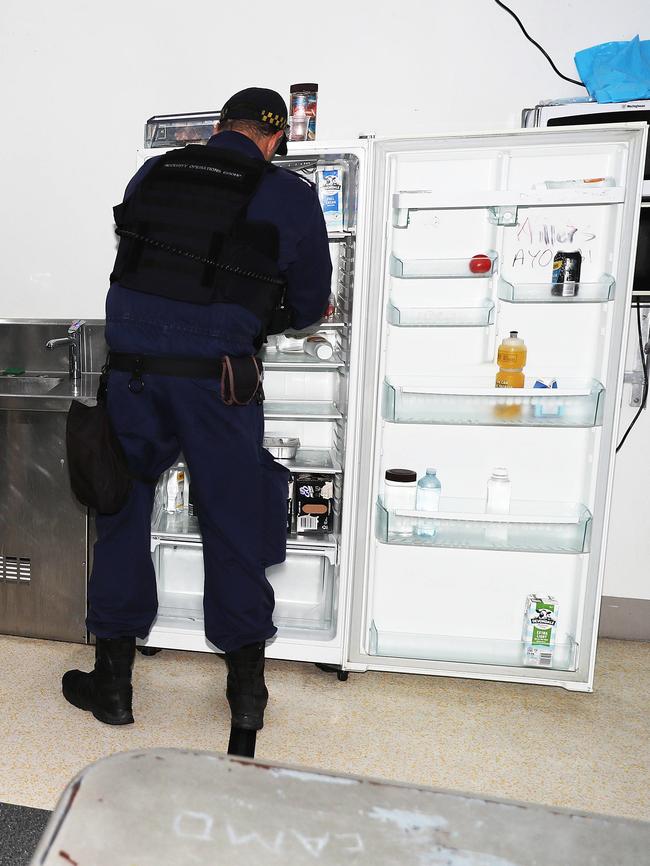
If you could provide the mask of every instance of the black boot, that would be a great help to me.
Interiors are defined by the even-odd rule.
[[[228,671],[226,695],[231,709],[232,719],[232,727],[253,731],[261,730],[263,726],[264,710],[268,701],[268,693],[264,679],[264,657],[265,643],[249,644],[236,651],[224,653]]]
[[[91,711],[96,719],[107,724],[122,725],[133,723],[132,706],[132,687],[131,680],[135,651],[135,637],[130,637],[105,639],[97,638],[94,671],[87,673],[77,670],[68,671],[62,678],[62,692],[67,701],[81,709]]]

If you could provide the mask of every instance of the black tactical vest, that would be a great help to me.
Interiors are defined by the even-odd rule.
[[[200,304],[225,303],[239,304],[255,314],[261,321],[261,334],[284,330],[288,325],[277,312],[283,310],[284,284],[278,268],[279,238],[277,228],[270,223],[250,221],[246,217],[247,208],[265,172],[274,168],[267,163],[246,157],[233,151],[197,145],[189,146],[164,154],[127,200],[113,209],[120,242],[111,279],[130,289],[173,299]]]

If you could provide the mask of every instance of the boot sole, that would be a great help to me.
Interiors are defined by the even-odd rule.
[[[82,701],[74,699],[71,695],[67,693],[64,686],[62,692],[65,699],[72,705],[81,710],[92,712],[93,716],[99,721],[108,725],[117,726],[125,725],[134,723],[134,716],[130,713],[125,713],[119,716],[111,715],[98,710]]]

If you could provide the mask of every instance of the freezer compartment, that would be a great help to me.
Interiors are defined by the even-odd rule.
[[[525,665],[526,645],[523,641],[450,635],[413,634],[406,632],[385,631],[373,621],[370,628],[369,641],[369,654],[376,656],[449,662],[514,667],[525,667],[530,671],[545,670],[576,671],[578,662],[578,644],[569,636],[554,645],[543,665]]]
[[[288,545],[286,562],[268,569],[267,576],[274,589],[276,600],[274,622],[281,631],[294,636],[296,632],[307,632],[316,640],[327,640],[333,638],[336,630],[334,597],[337,549],[335,540],[329,536],[316,543],[292,543]],[[203,595],[204,575],[202,545],[196,541],[177,541],[154,538],[152,554],[157,582],[159,607],[157,624],[173,620],[176,627],[184,627],[193,631],[203,627]]]
[[[404,306],[398,306],[391,302],[387,305],[387,323],[400,327],[486,327],[494,323],[495,305],[490,299],[484,299],[479,305],[473,306],[416,307]]]
[[[376,536],[382,543],[451,548],[570,554],[588,553],[591,533],[592,514],[583,504],[526,501],[512,501],[509,514],[485,514],[485,500],[442,498],[438,513],[403,509],[386,509],[380,496],[376,508]]]
[[[601,303],[613,301],[616,283],[613,276],[604,274],[600,280],[595,282],[578,282],[571,284],[567,283],[564,295],[552,295],[552,289],[557,288],[562,290],[562,284],[555,285],[550,282],[510,282],[502,277],[498,280],[498,297],[502,300],[512,303],[531,303],[535,304],[568,303]]]
[[[498,254],[493,250],[488,250],[484,253],[457,258],[432,258],[428,259],[414,258],[401,258],[394,254],[390,255],[389,269],[391,276],[398,278],[483,278],[490,277],[497,270]]]
[[[399,379],[385,378],[383,392],[383,416],[386,420],[399,423],[476,425],[497,426],[592,427],[601,425],[605,390],[603,385],[595,380],[579,380],[563,379],[557,389],[531,387],[536,379],[528,377],[524,388],[494,388],[493,379],[481,378],[469,379],[437,378],[414,376]]]
[[[220,115],[220,111],[154,116],[147,121],[145,129],[145,148],[160,148],[181,147],[191,143],[200,144],[206,143],[210,137],[216,133]]]

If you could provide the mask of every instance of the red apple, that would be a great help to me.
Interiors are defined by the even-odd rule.
[[[491,259],[486,254],[476,254],[470,259],[469,266],[470,271],[475,274],[482,274],[490,272],[492,265]]]

